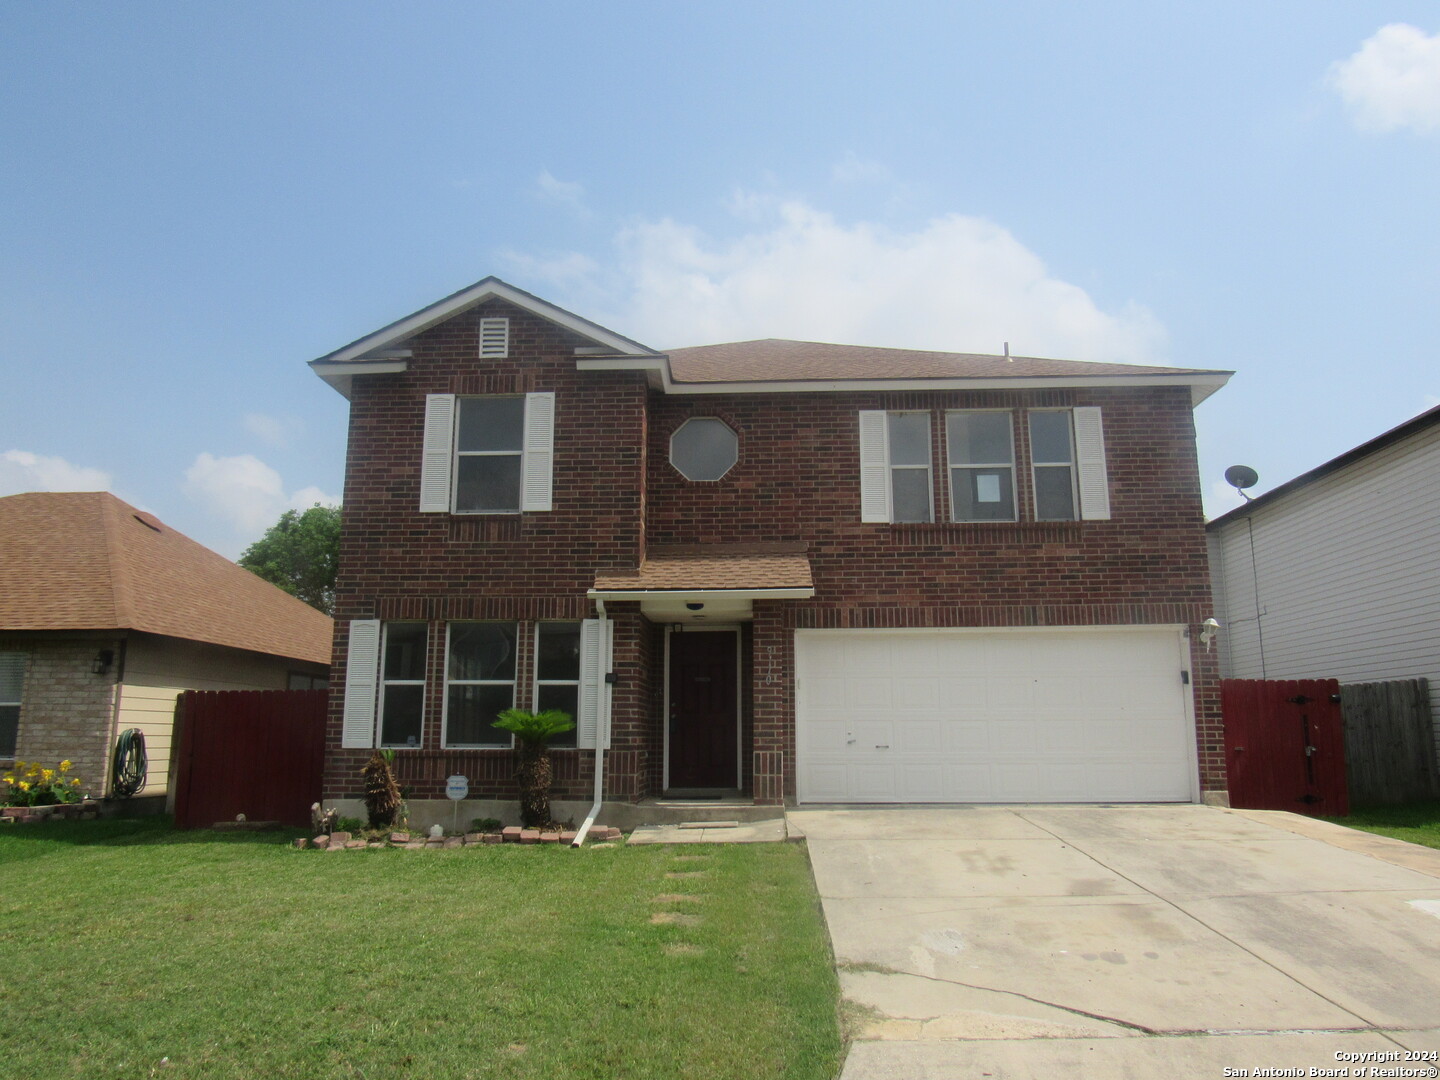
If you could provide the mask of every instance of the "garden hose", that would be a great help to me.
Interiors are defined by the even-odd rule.
[[[132,728],[121,732],[117,740],[112,769],[112,793],[114,797],[128,798],[136,794],[145,784],[147,776],[147,761],[143,730]]]

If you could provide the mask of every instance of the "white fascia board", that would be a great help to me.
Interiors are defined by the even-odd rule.
[[[589,590],[586,597],[593,599],[621,601],[663,597],[674,598],[787,599],[804,599],[813,597],[815,592],[813,587],[795,588],[745,589],[696,589],[692,590],[678,589],[654,590]]]
[[[390,374],[403,373],[408,369],[407,360],[399,360],[375,360],[338,363],[319,360],[310,362],[313,371],[349,400],[352,380],[355,375]]]
[[[1189,386],[1192,408],[1228,383],[1231,372],[1197,374],[1113,375],[995,378],[928,378],[872,380],[805,380],[757,382],[677,383],[671,378],[668,355],[641,357],[615,356],[602,358],[580,357],[576,362],[579,370],[643,370],[651,375],[652,385],[656,385],[654,375],[659,375],[658,387],[668,394],[687,395],[712,394],[814,393],[861,391],[970,390],[991,389],[1012,390],[1099,387]]]
[[[647,347],[493,277],[488,277],[479,282],[320,358],[322,362],[337,363],[353,361],[400,343],[470,307],[492,298],[503,299],[538,316],[572,331],[618,354],[647,356],[656,354]]]

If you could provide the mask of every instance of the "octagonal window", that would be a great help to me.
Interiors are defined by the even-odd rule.
[[[735,432],[721,419],[705,417],[688,419],[671,437],[670,463],[690,481],[713,481],[721,479],[738,461],[738,438]]]

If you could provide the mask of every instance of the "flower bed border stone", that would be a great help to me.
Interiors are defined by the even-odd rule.
[[[386,839],[366,840],[343,831],[296,839],[294,845],[297,849],[338,851],[377,848],[400,848],[414,850],[440,850],[491,844],[511,843],[526,844],[571,844],[577,835],[575,831],[546,832],[510,827],[499,832],[481,833],[476,832],[433,839],[425,834],[413,834],[403,831],[392,831]],[[622,830],[612,827],[593,827],[587,837],[595,841],[616,841],[622,838]]]
[[[32,806],[22,806],[0,807],[0,822],[15,824],[31,824],[48,820],[94,820],[100,817],[100,803],[94,800],[85,800],[80,802]]]

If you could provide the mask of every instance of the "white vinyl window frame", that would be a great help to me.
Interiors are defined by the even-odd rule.
[[[933,418],[929,410],[862,410],[859,414],[861,517],[862,522],[908,523],[933,523],[935,519],[933,460]],[[926,448],[924,463],[896,462],[892,435],[895,417],[923,416],[926,423]],[[927,516],[922,519],[908,518],[902,521],[897,518],[895,492],[896,473],[923,472],[925,479]]]
[[[514,446],[496,450],[463,450],[459,448],[460,419],[466,402],[478,398],[456,398],[456,437],[450,498],[454,513],[458,515],[512,515],[520,512],[524,493],[524,471],[523,464],[525,441],[523,414],[524,407],[522,395],[494,395],[486,398],[493,401],[506,400],[521,402],[522,426]],[[519,464],[519,480],[515,494],[517,506],[491,509],[463,510],[458,506],[458,493],[461,462],[467,458],[515,458]]]
[[[473,515],[512,515],[518,513],[551,511],[553,507],[554,434],[556,405],[554,392],[533,392],[522,395],[493,395],[523,399],[523,426],[519,448],[496,451],[460,451],[457,444],[459,413],[466,398],[451,394],[430,394],[426,396],[422,448],[419,512]],[[520,460],[519,509],[457,511],[455,504],[455,492],[460,456],[518,456]]]
[[[13,728],[7,723],[0,727],[0,759],[11,760],[16,756],[20,715],[23,705],[23,693],[28,654],[23,652],[0,652],[0,710],[13,710]],[[8,721],[9,717],[0,712],[0,719]]]
[[[1102,413],[1099,407],[1088,406],[1069,409],[1039,409],[1027,411],[1027,434],[1030,440],[1032,489],[1031,504],[1037,520],[1109,520],[1111,513]],[[1064,413],[1069,421],[1069,461],[1041,461],[1035,457],[1031,417],[1043,413]],[[1040,518],[1039,513],[1037,471],[1045,468],[1057,470],[1068,467],[1073,514],[1070,518]]]
[[[946,453],[950,487],[951,520],[958,523],[1013,522],[1018,520],[1020,501],[1017,494],[1013,411],[1006,409],[956,409],[945,411]],[[955,458],[956,450],[950,432],[950,417],[980,415],[1003,415],[1007,423],[1007,438],[1010,454],[1008,461],[981,462],[977,461],[957,462]],[[956,474],[968,472],[993,472],[1004,471],[1009,478],[1011,512],[1009,518],[961,518],[959,501],[955,496]]]
[[[374,733],[374,746],[397,749],[417,749],[423,747],[426,675],[431,634],[429,625],[421,620],[396,620],[382,624],[381,642],[378,671],[378,694]],[[390,689],[400,687],[420,687],[419,731],[414,742],[387,742],[384,738],[387,693]],[[394,678],[387,676],[385,660],[388,651],[392,630],[398,626],[423,628],[423,643],[420,660],[421,674],[419,678]]]
[[[569,749],[578,744],[581,706],[580,702],[584,659],[584,626],[580,620],[544,620],[535,624],[532,642],[533,669],[531,707],[534,712],[541,712],[541,687],[574,687],[576,692],[576,706],[571,718],[577,726],[565,735],[567,742],[553,745],[558,749]],[[561,679],[541,677],[542,651],[539,644],[545,627],[571,627],[580,640],[580,654],[577,658],[576,677]],[[576,742],[569,742],[572,737]]]
[[[524,639],[518,623],[504,620],[457,620],[446,624],[442,717],[442,747],[446,749],[513,749],[515,742],[513,735],[503,742],[489,743],[452,742],[450,730],[450,691],[452,686],[508,686],[510,690],[510,708],[515,707],[522,658],[519,654]],[[450,670],[452,654],[451,639],[455,626],[469,625],[477,622],[490,622],[511,627],[517,653],[514,662],[514,675],[508,679],[452,679]]]
[[[1080,511],[1076,481],[1074,425],[1070,409],[1033,409],[1027,411],[1027,426],[1031,459],[1031,497],[1032,511],[1036,521],[1080,520]],[[1035,418],[1042,416],[1056,416],[1064,418],[1066,427],[1066,442],[1067,456],[1062,460],[1058,458],[1040,458],[1035,447]],[[1041,473],[1057,474],[1063,470],[1067,479],[1070,496],[1071,515],[1066,517],[1042,517],[1040,503]]]

